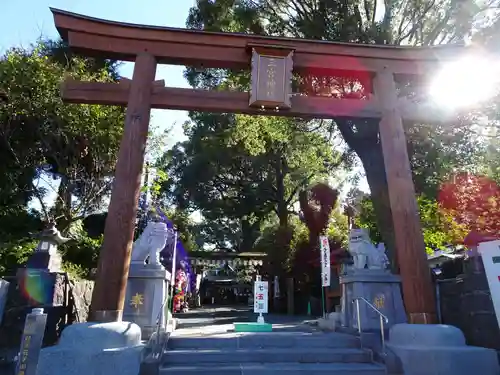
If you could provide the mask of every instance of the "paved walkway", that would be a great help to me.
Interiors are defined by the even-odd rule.
[[[178,320],[177,328],[172,337],[201,336],[220,336],[235,335],[233,323],[238,322],[255,322],[257,319],[257,315],[247,307],[243,306],[239,307],[208,307],[192,310],[186,313],[179,314],[175,315]],[[302,317],[274,314],[264,314],[266,322],[273,324],[273,332],[299,332],[310,333],[319,331],[314,326],[308,323],[314,319],[310,317]]]

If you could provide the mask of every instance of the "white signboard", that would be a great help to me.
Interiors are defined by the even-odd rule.
[[[254,286],[254,312],[259,314],[268,313],[268,281],[255,281]]]
[[[500,240],[480,243],[478,247],[479,254],[481,255],[485,270],[486,275],[488,282],[495,312],[497,318],[497,322],[500,327]]]
[[[325,236],[320,236],[320,252],[321,260],[320,258],[321,266],[321,270],[322,286],[325,287],[330,286],[331,269],[330,250],[328,238]]]

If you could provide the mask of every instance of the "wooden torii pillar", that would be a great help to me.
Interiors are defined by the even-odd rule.
[[[142,53],[136,57],[132,80],[128,83],[129,91],[124,131],[119,151],[109,208],[105,224],[104,239],[99,258],[97,271],[90,312],[92,320],[104,322],[109,321],[120,321],[122,317],[136,219],[146,145],[149,128],[152,90],[154,85],[157,64],[156,59],[152,54]]]
[[[431,273],[427,260],[423,235],[407,149],[407,144],[403,126],[402,117],[398,107],[396,86],[393,72],[386,67],[376,73],[373,82],[375,95],[378,99],[382,110],[382,117],[379,123],[379,131],[384,160],[396,245],[396,261],[399,267],[401,277],[405,308],[410,322],[420,324],[436,323],[436,305]]]
[[[146,143],[151,108],[186,110],[263,115],[260,105],[271,108],[265,115],[293,116],[303,118],[333,118],[337,117],[380,118],[379,133],[382,147],[396,241],[396,253],[402,281],[403,300],[411,323],[435,323],[435,307],[434,290],[427,260],[407,150],[402,120],[424,121],[449,120],[447,116],[433,108],[397,97],[394,74],[413,75],[437,69],[440,61],[453,59],[464,53],[463,47],[419,48],[363,45],[226,33],[212,33],[203,31],[133,25],[102,20],[52,9],[56,26],[60,34],[70,47],[88,55],[97,55],[103,58],[131,61],[135,62],[133,79],[125,83],[80,82],[66,81],[61,94],[66,102],[127,106],[125,128],[118,159],[91,309],[93,319],[100,321],[120,320],[123,308]],[[252,92],[218,91],[197,90],[166,87],[154,83],[156,63],[206,67],[211,68],[252,69],[252,75],[257,74],[262,78],[252,88]],[[328,72],[333,69],[373,75],[374,96],[365,100],[339,99],[317,96],[291,95],[291,73],[308,73],[315,69]]]

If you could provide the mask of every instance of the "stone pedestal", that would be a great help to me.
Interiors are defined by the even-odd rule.
[[[157,328],[158,320],[162,315],[161,327],[166,329],[167,309],[167,305],[163,306],[168,292],[169,285],[171,274],[160,265],[146,265],[142,263],[136,263],[132,262],[130,267],[126,293],[126,297],[123,316],[123,320],[136,323],[141,329],[143,340],[148,339]],[[162,307],[164,308],[164,313],[160,314]]]
[[[80,323],[69,326],[64,329],[57,345],[42,349],[36,375],[106,375],[110,374],[131,375],[138,375],[143,347],[141,343],[141,330],[136,324],[127,322],[115,322],[111,323]]]
[[[426,375],[430,374],[449,375],[468,375],[472,374],[491,375],[499,375],[500,369],[496,350],[477,347],[467,346],[462,332],[456,327],[444,325],[399,324],[391,327],[389,340],[386,346],[386,352],[385,363],[387,367],[387,373],[391,375]]]
[[[343,327],[354,329],[358,330],[358,323],[355,299],[360,298],[364,298],[372,305],[388,318],[389,322],[384,324],[386,329],[395,324],[406,323],[407,319],[403,304],[400,287],[400,277],[383,270],[357,269],[351,269],[344,275],[340,277],[340,282],[342,289],[342,308],[341,323]],[[364,301],[360,300],[359,304],[361,328],[362,332],[380,331],[380,316]]]

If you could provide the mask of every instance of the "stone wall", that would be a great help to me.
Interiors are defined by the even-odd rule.
[[[487,280],[480,259],[466,261],[463,275],[459,275],[457,278],[439,282],[440,306],[442,319],[442,323],[456,326],[462,330],[469,345],[486,347],[500,350],[500,330],[496,317]]]
[[[88,317],[92,294],[94,285],[94,281],[84,280],[80,280],[76,281],[70,280],[70,301],[73,305],[73,315],[72,322],[86,322]]]

